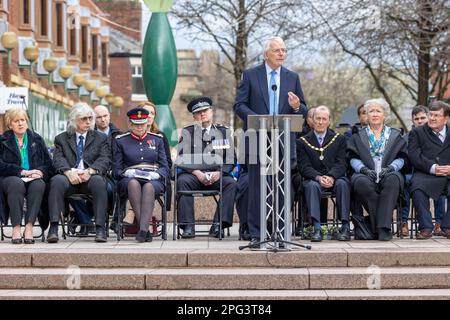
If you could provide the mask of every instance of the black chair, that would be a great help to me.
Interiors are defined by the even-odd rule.
[[[33,239],[39,239],[40,237],[42,242],[45,242],[45,230],[47,229],[49,222],[48,215],[48,211],[41,208],[41,209],[34,224],[33,229],[37,227],[41,228],[39,233],[35,236],[33,232]],[[10,239],[12,238],[12,231],[13,227],[10,222],[8,224],[9,218],[7,222],[0,221],[0,238],[3,242],[5,238]],[[7,232],[5,232],[5,228],[7,229],[11,229],[11,235]],[[4,206],[5,204],[5,210],[9,210],[5,200]],[[45,193],[43,201],[47,198],[47,193]],[[25,204],[23,209],[25,215],[26,208]],[[25,227],[22,221],[21,228]]]
[[[178,190],[177,180],[179,174],[179,170],[191,170],[214,171],[218,171],[222,172],[223,164],[223,159],[219,155],[211,154],[187,154],[178,157],[174,163],[175,179],[174,211],[173,224],[173,240],[180,239],[180,226],[188,224],[186,223],[178,223],[178,203],[181,197],[185,196],[190,197],[213,197],[219,209],[218,213],[219,233],[219,240],[222,240],[222,200],[223,184],[222,175],[220,175],[219,184],[220,182],[219,190],[184,190],[182,191]],[[196,220],[195,225],[208,225],[214,222],[212,219],[210,220]],[[209,236],[209,231],[205,231],[207,236]],[[196,231],[196,233],[203,232],[201,231]]]
[[[163,240],[167,240],[167,202],[170,201],[168,193],[167,185],[164,193],[157,196],[156,200],[161,207],[161,220],[157,220],[153,215],[151,224],[153,228],[152,232],[152,236],[155,237],[161,236]],[[117,236],[117,241],[119,241],[125,237],[133,234],[125,232],[125,226],[123,222],[125,215],[127,196],[119,196],[117,193],[116,200],[115,210],[119,210],[118,213],[118,219],[116,232]],[[133,224],[128,227],[138,227],[137,224]],[[169,188],[171,187],[169,184]]]
[[[92,195],[88,194],[75,193],[65,196],[65,207],[60,217],[62,230],[62,235],[65,240],[67,236],[74,237],[88,237],[90,232],[85,233],[77,232],[77,227],[84,227],[89,231],[89,228],[95,228],[95,225],[93,223],[87,224],[83,224],[75,221],[75,212],[70,209],[70,201],[88,201],[92,202]],[[107,209],[105,220],[106,224],[105,229],[107,238],[109,236],[109,218],[110,214]],[[95,232],[93,232],[91,236],[95,236]],[[114,207],[111,209],[114,210]]]

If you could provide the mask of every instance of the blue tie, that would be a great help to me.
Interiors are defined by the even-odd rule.
[[[319,145],[322,146],[323,141],[323,137],[321,136],[319,136],[318,139]]]
[[[271,75],[270,79],[269,92],[269,96],[270,114],[278,114],[278,105],[276,91],[272,90],[273,85],[277,86],[276,85],[276,78],[277,72],[274,70],[272,70],[270,74]]]
[[[83,155],[84,143],[83,144],[84,137],[80,135],[79,137],[79,141],[77,145],[76,151],[77,155],[77,161],[75,167],[78,167],[79,165]]]

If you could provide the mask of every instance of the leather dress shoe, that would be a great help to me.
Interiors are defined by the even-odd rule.
[[[448,239],[450,239],[450,229],[445,229],[444,233],[443,231],[444,236]]]
[[[251,248],[259,248],[259,245],[260,239],[255,237],[251,237],[251,239],[248,246]]]
[[[51,225],[49,231],[48,230],[47,241],[49,243],[56,243],[59,241],[58,232],[58,225]]]
[[[311,242],[321,242],[323,238],[322,235],[321,229],[314,229],[313,233],[312,231],[310,236]]]
[[[436,236],[440,236],[445,234],[446,233],[442,232],[440,223],[435,223],[434,228],[432,232],[433,235]]]
[[[407,222],[403,222],[401,226],[401,231],[400,231],[403,237],[405,237],[409,236],[409,229],[408,224]]]
[[[210,229],[208,234],[216,238],[219,238],[219,224],[213,224]],[[224,238],[224,230],[222,227],[221,233],[221,237]]]
[[[424,240],[432,238],[432,232],[428,230],[427,230],[423,229],[425,230],[421,230],[419,231],[421,232],[417,233],[416,238],[418,240]]]
[[[251,239],[251,237],[249,232],[248,225],[246,224],[240,224],[239,231],[239,236],[240,240],[250,241]]]
[[[348,226],[346,227],[342,227],[339,231],[338,235],[337,236],[337,240],[340,241],[350,241],[351,239],[350,234],[350,230]]]
[[[195,236],[195,227],[193,226],[186,226],[184,229],[183,233],[182,233],[181,237],[185,239],[194,238]]]
[[[96,226],[96,231],[95,242],[107,242],[107,238],[106,235],[105,230],[104,228],[100,226]]]
[[[152,242],[152,233],[149,231],[147,231],[146,235],[145,242]]]
[[[140,230],[137,234],[135,239],[138,243],[142,243],[145,242],[147,234],[147,231]]]
[[[388,241],[392,240],[392,233],[390,229],[386,228],[379,228],[378,231],[378,240],[381,241]]]

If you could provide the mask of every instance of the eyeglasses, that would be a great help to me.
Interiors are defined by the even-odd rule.
[[[93,119],[93,117],[92,116],[88,116],[86,117],[82,117],[78,119],[84,122],[89,121],[87,120],[92,121]]]
[[[288,51],[284,48],[279,48],[277,49],[272,49],[271,52],[279,54],[280,53],[286,54],[287,52]]]

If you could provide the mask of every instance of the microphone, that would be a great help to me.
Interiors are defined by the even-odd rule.
[[[274,83],[271,87],[272,91],[277,91],[277,85],[275,84]]]

